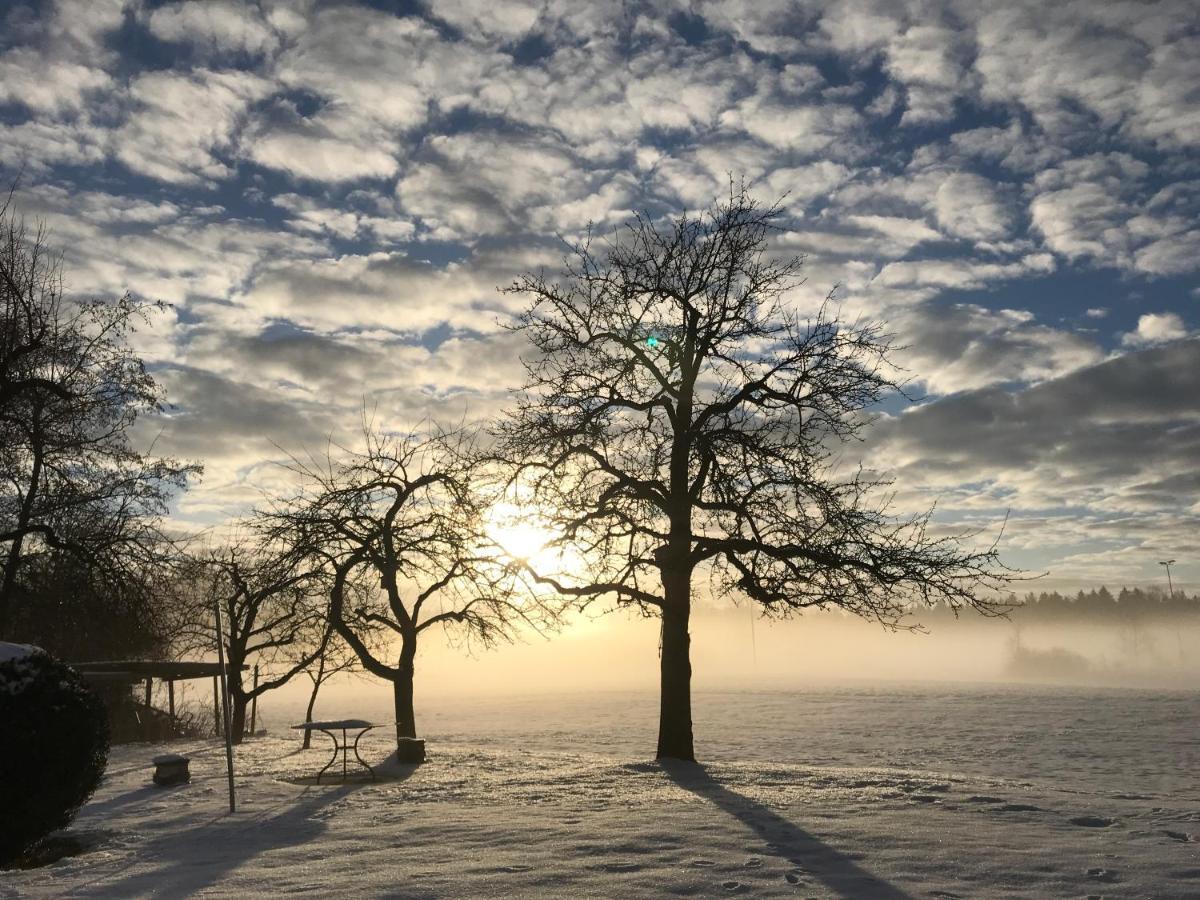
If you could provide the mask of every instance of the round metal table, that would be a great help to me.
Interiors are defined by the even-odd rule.
[[[319,721],[303,723],[292,726],[293,730],[322,731],[333,741],[333,755],[316,777],[318,784],[327,770],[336,762],[340,750],[343,762],[343,783],[347,777],[347,752],[352,750],[358,763],[370,773],[372,780],[376,778],[373,768],[363,760],[358,751],[358,744],[364,734],[378,726],[374,723],[359,719]],[[348,735],[349,731],[358,731],[352,743],[348,740]],[[335,732],[340,730],[341,734],[340,743]]]

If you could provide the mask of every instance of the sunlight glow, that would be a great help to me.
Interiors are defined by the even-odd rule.
[[[547,545],[554,537],[552,532],[536,523],[529,511],[511,503],[499,503],[492,507],[489,513],[486,528],[486,536],[508,554],[544,572],[550,572],[560,566],[560,553],[553,549],[547,549]]]

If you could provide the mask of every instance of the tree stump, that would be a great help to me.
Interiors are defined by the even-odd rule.
[[[423,763],[425,759],[425,739],[409,738],[398,738],[397,761],[401,763]]]
[[[167,786],[189,782],[190,778],[189,765],[190,759],[181,755],[172,753],[154,757],[153,762],[156,768],[153,777],[153,782],[160,786]]]

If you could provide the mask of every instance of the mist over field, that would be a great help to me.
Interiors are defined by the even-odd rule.
[[[926,682],[1041,684],[1079,687],[1193,689],[1200,683],[1200,658],[1190,649],[1200,645],[1200,623],[1193,618],[1159,621],[1151,625],[1019,623],[1019,613],[1008,619],[972,616],[931,624],[925,633],[889,630],[835,613],[809,615],[783,622],[752,618],[749,609],[705,609],[694,614],[692,636],[694,685],[698,691],[794,690],[848,683],[901,687]],[[464,655],[462,646],[431,637],[419,666],[419,695],[425,698],[569,693],[579,691],[654,691],[658,674],[658,621],[628,611],[578,620],[547,639],[531,636],[524,641]],[[386,686],[366,677],[339,677],[322,690],[319,709],[345,714],[390,696]],[[292,709],[308,692],[299,681],[263,698],[261,709],[270,717],[272,710]],[[570,706],[569,698],[545,701]]]

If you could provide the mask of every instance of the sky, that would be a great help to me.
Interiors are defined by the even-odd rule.
[[[917,403],[886,405],[861,449],[866,460],[895,474],[898,511],[937,506],[940,523],[994,532],[1007,515],[1001,554],[1010,565],[1046,575],[1033,590],[1164,583],[1161,559],[1174,559],[1175,586],[1200,590],[1200,16],[1194,2],[875,2],[471,0],[381,3],[80,1],[6,4],[0,15],[0,177],[19,180],[19,208],[49,225],[74,295],[109,297],[127,291],[172,305],[134,337],[172,406],[142,429],[159,451],[204,462],[205,478],[177,503],[179,522],[200,527],[238,515],[282,484],[277,460],[353,431],[368,406],[385,422],[412,422],[425,415],[487,417],[513,401],[525,339],[500,327],[524,302],[496,291],[522,272],[553,265],[589,222],[608,230],[642,209],[658,216],[705,208],[739,177],[765,202],[783,198],[785,217],[771,252],[805,254],[806,281],[787,301],[807,313],[835,286],[844,315],[882,319],[896,335]]]

